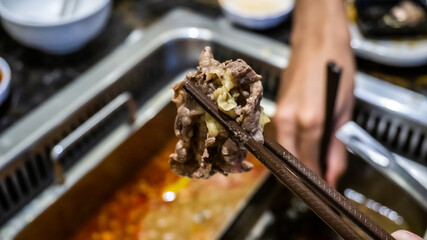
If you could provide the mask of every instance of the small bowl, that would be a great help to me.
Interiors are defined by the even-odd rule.
[[[112,5],[111,0],[73,0],[77,2],[74,11],[65,17],[61,15],[63,5],[65,1],[51,0],[0,0],[0,14],[4,28],[13,38],[25,46],[41,50],[47,53],[59,55],[66,54],[76,51],[81,48],[88,42],[100,33],[104,26],[105,26],[110,14]]]
[[[2,58],[0,58],[0,70],[1,74],[0,79],[0,105],[5,101],[9,93],[11,77],[11,71],[9,66],[6,61]]]
[[[249,2],[254,2],[254,0],[250,1],[238,0],[219,0],[219,3],[222,9],[224,14],[228,19],[237,24],[251,29],[260,30],[271,28],[277,26],[287,18],[289,14],[292,10],[294,6],[294,0],[278,0],[275,2],[282,4],[280,7],[271,7],[267,9],[258,8],[254,5],[251,6]],[[267,2],[274,2],[273,0],[265,1],[259,0],[259,2],[263,3],[263,6],[267,6]]]

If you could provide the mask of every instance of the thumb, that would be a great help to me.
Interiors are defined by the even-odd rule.
[[[423,240],[422,238],[411,232],[404,230],[399,230],[392,233],[392,235],[393,237],[397,239],[395,240]]]

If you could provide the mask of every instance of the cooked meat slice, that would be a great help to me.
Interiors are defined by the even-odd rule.
[[[210,48],[206,47],[201,54],[198,68],[196,73],[191,72],[186,75],[186,79],[173,87],[174,93],[173,101],[177,106],[177,115],[175,121],[175,133],[179,138],[175,151],[170,157],[170,166],[175,173],[184,176],[199,178],[207,178],[218,172],[224,174],[243,172],[249,171],[253,166],[248,162],[244,161],[247,152],[242,143],[235,142],[216,120],[206,112],[183,89],[184,81],[192,81],[207,95],[217,103],[219,109],[234,119],[259,142],[263,143],[263,127],[270,120],[263,112],[260,102],[262,98],[263,90],[260,77],[247,63],[240,59],[233,61],[229,60],[221,63],[214,59]]]

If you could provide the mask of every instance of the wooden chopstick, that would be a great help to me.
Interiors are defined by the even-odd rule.
[[[265,137],[265,142],[264,144],[267,148],[278,156],[282,156],[281,159],[286,162],[286,166],[313,191],[331,206],[336,209],[347,217],[369,236],[374,239],[394,239],[390,234],[369,218],[347,199],[308,168],[305,165],[282,146],[275,141],[268,137]]]
[[[350,219],[367,233],[371,233],[370,237],[373,237],[387,234],[383,229],[372,224],[376,224],[371,221],[365,221],[366,216],[361,215],[354,211],[356,208],[353,204],[349,205],[346,199],[333,188],[328,185],[324,180],[316,175],[309,169],[304,166],[295,157],[291,156],[288,161],[289,164],[294,171],[300,173],[300,177],[305,180],[306,183],[311,185],[309,182],[315,183],[312,187],[314,191],[315,191],[329,202],[336,208]],[[338,91],[342,70],[343,69],[331,61],[327,65],[327,80],[326,93],[324,130],[321,143],[320,154],[320,160],[322,175],[326,174],[327,164],[328,147],[332,137],[334,122],[333,118],[336,99]],[[291,154],[279,144],[273,140],[267,138],[265,146],[278,155],[285,154]],[[373,232],[377,230],[377,234]]]
[[[194,83],[187,81],[184,85],[184,89],[211,115],[226,129],[235,140],[244,143],[245,147],[267,167],[278,179],[301,199],[327,224],[338,234],[344,239],[364,239],[353,228],[348,225],[332,207],[338,203],[342,207],[338,208],[343,211],[352,211],[344,215],[351,216],[350,220],[354,221],[359,226],[367,226],[360,228],[374,239],[395,239],[363,214],[346,199],[312,172],[307,168],[295,157],[273,140],[266,138],[266,147],[256,141],[235,121],[219,111],[215,103],[202,92],[198,88]],[[339,198],[335,199],[336,195],[342,196]],[[325,193],[320,194],[318,193],[325,191]],[[319,181],[314,184],[313,181]]]
[[[319,159],[322,176],[324,177],[326,173],[327,167],[327,157],[330,143],[331,139],[334,129],[334,114],[335,104],[339,86],[342,70],[342,68],[337,65],[332,61],[327,64],[326,94],[325,103],[325,111],[323,131],[322,139],[320,145],[320,155]]]

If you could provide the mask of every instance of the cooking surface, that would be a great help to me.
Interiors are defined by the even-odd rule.
[[[232,174],[227,177],[217,174],[207,180],[203,179],[197,179],[183,178],[173,174],[168,165],[168,155],[173,152],[177,139],[172,139],[166,143],[163,149],[151,159],[147,165],[128,183],[120,189],[103,205],[98,213],[88,221],[85,225],[71,240],[99,240],[120,239],[125,240],[148,239],[173,239],[178,240],[195,239],[199,240],[206,239],[214,239],[225,225],[257,186],[260,179],[266,175],[267,171],[252,155],[248,155],[248,160],[255,165],[250,172],[238,174]]]
[[[137,28],[146,27],[160,18],[163,14],[176,7],[184,7],[196,10],[203,15],[214,17],[222,16],[215,0],[187,0],[169,1],[165,0],[157,1],[137,1],[125,0],[115,2],[111,17],[106,27],[101,34],[81,50],[73,54],[64,56],[51,56],[22,46],[9,37],[0,26],[0,54],[10,65],[12,72],[11,92],[6,102],[0,106],[0,134],[28,113],[76,78],[110,53],[123,42],[132,30]],[[368,61],[358,60],[359,67],[396,84],[419,91],[425,94],[427,90],[427,68],[423,66],[414,68],[392,68],[378,65]],[[289,42],[290,21],[286,21],[275,28],[265,31],[258,31],[258,33],[282,42]]]
[[[22,47],[9,38],[0,27],[0,53],[10,64],[14,73],[11,93],[8,100],[0,109],[0,133],[30,111],[75,79],[79,75],[91,67],[97,62],[102,59],[124,40],[133,29],[148,26],[166,12],[178,6],[196,9],[203,15],[214,17],[220,15],[219,11],[213,0],[187,1],[181,0],[171,4],[170,1],[127,1],[116,2],[112,17],[108,26],[101,35],[82,50],[72,55],[63,57],[48,56],[38,52]],[[152,189],[150,184],[157,181],[155,176],[144,179],[141,175],[145,175],[142,171],[138,177],[116,192],[115,196],[106,203],[97,215],[93,217],[75,238],[101,237],[105,239],[114,238],[116,234],[128,234],[130,239],[136,239],[143,229],[156,229],[155,234],[162,234],[163,226],[170,224],[169,219],[159,223],[150,219],[157,219],[165,215],[169,217],[169,212],[176,211],[181,214],[181,209],[171,206],[185,200],[187,190],[178,193],[178,199],[172,203],[165,203],[161,198],[163,193],[168,187],[178,189],[184,185],[203,190],[203,186],[198,183],[189,183],[184,180],[175,184],[178,178],[174,174],[157,184],[164,187],[149,193]],[[359,66],[363,69],[381,74],[386,78],[391,76],[384,73],[393,74],[391,82],[421,91],[425,91],[422,75],[427,71],[425,67],[404,69],[383,67],[370,62],[359,60]],[[290,22],[286,22],[277,28],[259,33],[283,42],[288,39]],[[201,228],[197,222],[202,218],[205,222],[210,213],[192,209],[196,214],[185,216],[191,220],[182,221],[178,219],[176,223],[192,221],[192,224],[183,224],[186,228],[197,229]],[[146,186],[147,193],[140,193],[140,185]],[[137,204],[130,208],[120,204],[123,203]],[[147,201],[147,195],[153,196],[156,201]],[[172,152],[172,147],[164,151],[165,156]],[[221,221],[220,224],[211,223],[219,232]],[[145,210],[149,208],[153,211],[145,215]],[[240,204],[235,198],[234,206]],[[165,166],[164,171],[168,170],[166,162],[164,161]],[[216,194],[216,189],[208,192]],[[209,228],[203,230],[209,234]],[[114,233],[114,229],[119,229],[118,233]],[[145,174],[151,174],[155,172],[149,171]],[[122,197],[132,195],[129,199]],[[157,166],[156,170],[161,170],[161,167]],[[228,215],[222,215],[224,220]],[[163,208],[169,211],[162,212]],[[209,205],[209,201],[203,204]],[[411,81],[403,80],[407,78]],[[186,230],[182,233],[187,234]]]

